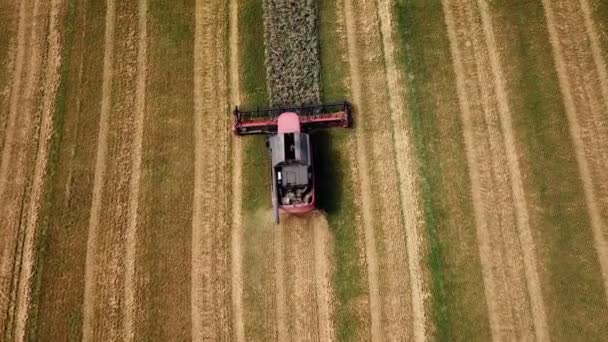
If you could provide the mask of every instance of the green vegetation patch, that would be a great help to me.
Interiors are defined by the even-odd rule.
[[[431,302],[434,324],[428,329],[440,340],[480,340],[489,339],[490,335],[476,235],[469,177],[459,110],[455,79],[441,1],[398,0],[395,6],[399,44],[400,64],[407,73],[404,78],[408,81],[409,121],[412,127],[422,184],[426,241],[428,242],[427,265],[431,272],[430,284],[432,297]]]
[[[519,144],[522,171],[539,263],[538,267],[551,337],[557,340],[600,340],[608,336],[608,311],[596,252],[582,186],[557,75],[555,71],[552,49],[541,3],[522,0],[492,2],[492,9],[497,40],[505,46],[502,58],[507,75],[513,121]]]

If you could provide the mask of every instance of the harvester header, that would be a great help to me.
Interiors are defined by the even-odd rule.
[[[233,114],[235,119],[233,129],[235,133],[240,135],[255,134],[275,134],[278,130],[278,117],[283,113],[289,112],[298,114],[301,126],[304,131],[309,131],[318,128],[343,127],[349,127],[351,123],[351,105],[346,101],[338,103],[324,104],[297,107],[267,108],[263,109],[245,110],[235,107]]]

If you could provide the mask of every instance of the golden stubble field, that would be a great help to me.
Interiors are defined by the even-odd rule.
[[[172,1],[0,0],[0,325],[0,340],[376,340],[563,340],[608,338],[608,57],[607,6],[596,0],[558,0],[498,2],[485,0],[435,0],[422,3],[405,0],[313,0],[304,20],[319,19],[309,28],[318,38],[318,47],[305,50],[319,56],[302,60],[321,71],[300,82],[313,96],[349,98],[355,109],[355,128],[319,138],[334,159],[320,195],[337,201],[306,217],[284,217],[280,226],[271,224],[263,146],[259,140],[232,136],[230,109],[235,105],[285,101],[267,83],[267,78],[294,93],[276,68],[266,76],[263,39],[273,39],[263,12],[272,6],[279,14],[289,13],[290,0]],[[277,59],[282,47],[269,44]]]

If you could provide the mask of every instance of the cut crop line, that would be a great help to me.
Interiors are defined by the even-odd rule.
[[[243,311],[243,284],[242,261],[242,160],[242,146],[239,138],[233,138],[233,149],[232,168],[233,172],[232,183],[232,203],[231,256],[231,296],[233,312],[234,335],[237,342],[245,342]],[[238,41],[239,43],[238,0],[230,0],[230,17],[229,34],[230,54],[229,58],[230,68],[230,101],[233,106],[240,104],[240,77]]]
[[[501,323],[499,315],[500,309],[498,305],[496,290],[496,284],[491,273],[492,266],[491,259],[492,252],[490,242],[490,238],[488,230],[488,224],[483,202],[482,193],[482,188],[480,180],[480,172],[475,165],[477,165],[477,159],[472,147],[474,145],[472,121],[470,116],[471,108],[466,90],[466,78],[464,71],[462,56],[457,44],[456,28],[453,16],[447,0],[442,0],[443,11],[448,33],[451,52],[456,76],[457,90],[462,118],[467,160],[469,165],[469,176],[471,183],[471,188],[475,217],[475,222],[480,253],[480,260],[482,267],[482,274],[484,282],[484,290],[488,305],[488,313],[493,339],[497,339],[500,335],[500,331]]]
[[[588,0],[579,0],[584,16],[584,24],[589,38],[595,65],[598,73],[601,86],[601,90],[605,107],[608,108],[608,72],[607,65],[603,57],[600,46],[600,38],[596,30],[592,17],[592,12]]]
[[[556,26],[557,25],[554,12],[551,6],[550,0],[542,0],[553,52],[554,59],[569,123],[570,132],[572,138],[586,201],[591,221],[591,226],[594,238],[594,242],[598,257],[603,278],[605,294],[608,301],[608,245],[603,232],[606,227],[601,215],[599,207],[593,187],[593,182],[590,170],[589,163],[585,154],[585,143],[582,137],[582,132],[574,99],[573,91],[568,74],[566,63]]]
[[[498,103],[498,108],[503,130],[505,147],[510,177],[519,234],[519,240],[522,247],[525,272],[531,303],[536,336],[537,340],[542,341],[549,340],[548,329],[541,287],[537,269],[537,263],[535,247],[530,226],[527,204],[523,186],[519,161],[516,149],[516,139],[513,129],[511,113],[505,81],[492,24],[492,17],[486,0],[478,0],[489,57],[491,67],[493,71]]]
[[[140,186],[141,182],[144,124],[146,100],[147,66],[147,0],[139,0],[138,7],[138,26],[139,36],[137,62],[137,76],[135,106],[135,127],[132,157],[132,166],[129,190],[128,224],[125,236],[125,312],[123,318],[124,337],[126,341],[135,341],[135,325],[137,306],[136,296],[137,290],[136,276],[137,226]]]
[[[87,245],[85,268],[85,282],[83,308],[82,336],[84,341],[92,341],[94,336],[93,325],[95,318],[95,300],[96,282],[95,278],[97,243],[97,229],[99,221],[105,177],[106,159],[108,144],[109,115],[111,108],[112,85],[113,79],[115,7],[114,0],[106,0],[106,6],[103,75],[101,107],[99,129],[92,202],[89,221]]]
[[[36,158],[34,174],[30,196],[29,209],[26,218],[24,244],[21,260],[21,268],[18,288],[14,339],[24,342],[26,334],[26,325],[28,321],[31,297],[32,281],[36,258],[36,245],[38,233],[37,231],[40,208],[44,190],[50,144],[53,132],[54,112],[55,99],[59,84],[59,71],[61,63],[60,35],[58,24],[62,0],[52,0],[49,25],[47,66],[45,78],[42,108],[42,124],[38,139],[39,143]]]
[[[394,138],[393,144],[395,148],[402,206],[402,213],[405,223],[408,264],[411,282],[413,319],[413,336],[416,341],[426,340],[426,315],[424,305],[423,275],[421,266],[422,262],[420,254],[420,236],[418,231],[421,226],[420,215],[420,205],[417,199],[416,189],[415,168],[412,162],[413,155],[410,138],[404,121],[406,108],[405,100],[406,92],[395,59],[395,49],[393,35],[392,1],[380,0],[378,6],[388,86],[389,101]]]
[[[360,121],[356,126],[357,163],[359,167],[361,197],[361,204],[365,241],[365,251],[368,275],[369,297],[369,304],[371,323],[371,337],[372,341],[382,341],[382,335],[381,316],[382,310],[379,290],[378,267],[376,245],[373,227],[370,197],[371,191],[369,178],[368,174],[369,170],[366,154],[366,148],[363,139],[364,134]],[[348,53],[348,58],[352,88],[353,103],[359,108],[362,102],[359,60],[357,56],[357,33],[355,27],[355,14],[353,8],[352,0],[344,0],[346,30]]]

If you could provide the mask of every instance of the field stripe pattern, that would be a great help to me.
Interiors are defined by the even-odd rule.
[[[598,64],[590,54],[593,50],[589,45],[593,45],[585,29],[585,25],[581,25],[582,17],[581,9],[576,2],[556,2],[543,0],[543,4],[562,94],[570,126],[571,136],[574,146],[588,209],[598,257],[604,282],[604,289],[608,301],[608,244],[606,240],[608,212],[608,175],[606,171],[608,164],[608,119],[604,113],[608,113],[608,99],[603,99],[601,91],[601,78],[602,72],[598,71]]]
[[[546,339],[546,322],[536,267],[536,258],[528,220],[528,216],[517,158],[513,143],[509,111],[500,74],[500,65],[496,57],[491,24],[487,15],[480,15],[475,4],[468,1],[443,1],[456,73],[467,152],[469,162],[483,274],[493,338],[523,337],[530,338],[533,331],[538,339]]]

